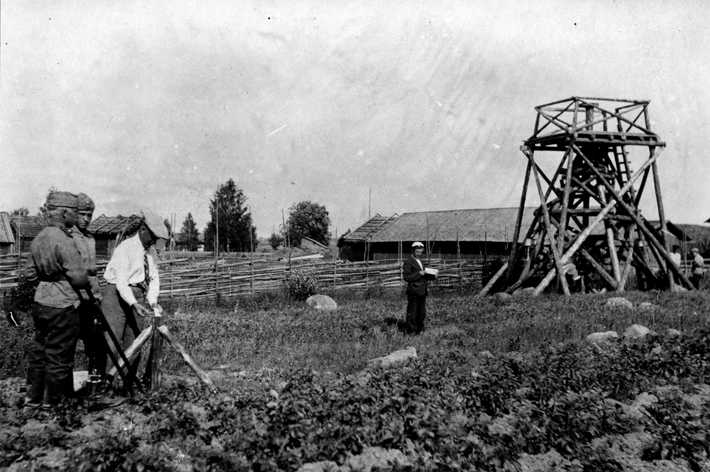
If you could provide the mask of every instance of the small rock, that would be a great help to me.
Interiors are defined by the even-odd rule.
[[[615,308],[625,308],[629,309],[633,308],[633,304],[630,301],[623,297],[612,297],[606,300],[605,306]]]
[[[656,308],[656,307],[653,303],[647,302],[643,302],[639,304],[637,308],[644,311],[652,310]]]
[[[311,307],[318,310],[329,311],[333,311],[337,309],[337,304],[331,297],[324,295],[313,295],[306,300],[306,304]]]
[[[494,357],[490,351],[486,350],[479,352],[479,356],[485,358],[491,359],[494,358]]]
[[[413,358],[417,358],[416,348],[412,347],[407,347],[406,349],[402,350],[395,351],[389,355],[369,360],[368,364],[372,366],[381,366],[386,367],[396,363],[402,362]]]
[[[532,297],[535,289],[534,287],[528,287],[526,288],[522,288],[515,291],[512,296],[516,298],[521,298]]]
[[[605,332],[598,332],[589,334],[586,338],[587,343],[604,343],[611,342],[611,340],[616,339],[620,336],[614,331],[609,331]]]
[[[675,337],[682,336],[682,333],[678,330],[671,328],[670,328],[666,331],[666,335],[670,337]]]
[[[645,337],[649,334],[652,334],[652,331],[648,328],[644,326],[636,324],[634,324],[626,328],[623,334],[624,338],[629,339],[640,339]]]
[[[647,392],[643,392],[636,397],[633,402],[631,406],[635,408],[640,409],[645,408],[657,402],[658,401],[658,397],[654,395]]]
[[[511,299],[512,297],[511,295],[504,292],[498,292],[493,295],[493,298],[500,301],[507,301]]]

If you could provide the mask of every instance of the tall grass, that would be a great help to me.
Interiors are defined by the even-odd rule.
[[[438,356],[454,351],[466,357],[476,357],[481,351],[502,352],[527,352],[558,342],[582,339],[591,332],[614,330],[620,333],[631,324],[641,324],[661,333],[670,327],[686,332],[709,324],[710,293],[701,291],[684,293],[654,292],[630,292],[623,295],[635,304],[633,309],[613,309],[603,305],[610,295],[575,295],[569,298],[555,295],[515,299],[503,303],[492,298],[479,299],[464,293],[438,293],[429,297],[425,332],[418,336],[406,336],[397,329],[397,321],[404,318],[406,299],[400,293],[384,292],[375,297],[361,292],[331,292],[339,307],[335,312],[320,312],[276,294],[268,294],[217,303],[184,303],[170,307],[166,302],[165,324],[203,369],[220,369],[226,372],[267,369],[278,371],[300,368],[347,373],[362,369],[369,360],[412,345],[421,356]],[[27,315],[21,329],[3,329],[0,333],[0,377],[24,376],[27,349],[31,341],[31,321]],[[187,368],[178,356],[168,353],[164,364],[166,373],[187,373]],[[78,368],[85,366],[85,359],[78,355]],[[639,308],[641,302],[651,302],[653,307]]]

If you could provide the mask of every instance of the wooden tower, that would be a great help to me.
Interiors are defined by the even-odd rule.
[[[540,294],[556,276],[560,288],[569,296],[568,275],[578,267],[600,274],[597,278],[611,291],[623,292],[632,265],[642,281],[650,286],[673,287],[674,277],[687,288],[692,289],[692,284],[671,261],[665,236],[666,226],[656,160],[666,144],[650,128],[648,101],[574,97],[536,107],[535,133],[520,147],[528,162],[509,261],[497,275],[509,294],[521,287],[532,286],[534,295]],[[650,175],[653,181],[661,232],[646,221],[639,210],[639,203]],[[541,202],[530,228],[520,228],[529,181],[537,190]],[[552,158],[559,162],[554,173],[546,175],[538,164]],[[649,263],[654,258],[661,272],[653,270]],[[525,231],[524,244],[519,244],[521,231]]]

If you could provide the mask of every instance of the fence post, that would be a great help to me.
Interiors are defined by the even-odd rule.
[[[153,327],[151,348],[149,357],[151,361],[150,365],[151,381],[151,391],[156,391],[160,389],[162,376],[161,373],[163,339],[158,330],[163,324],[162,314],[156,311],[155,315],[153,318]]]

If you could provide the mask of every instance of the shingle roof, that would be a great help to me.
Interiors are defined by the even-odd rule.
[[[517,216],[518,208],[495,208],[491,209],[472,209],[405,213],[372,234],[370,242],[379,242],[412,241],[419,240],[442,241],[477,241],[504,242],[512,240]],[[524,209],[520,241],[524,238],[526,229],[531,225],[536,208],[530,207]]]
[[[34,239],[43,229],[49,225],[49,221],[43,216],[29,216],[10,215],[10,224],[15,234],[20,233],[23,239]]]
[[[141,217],[137,215],[123,216],[119,215],[115,217],[109,217],[102,215],[92,220],[88,228],[89,232],[95,235],[101,235],[103,234],[114,235],[118,234],[139,221]]]
[[[15,240],[12,229],[10,224],[10,220],[8,212],[0,212],[0,244],[12,244]]]
[[[396,214],[389,217],[377,214],[354,231],[344,236],[343,239],[350,242],[365,241],[376,233],[382,230],[399,217]]]

